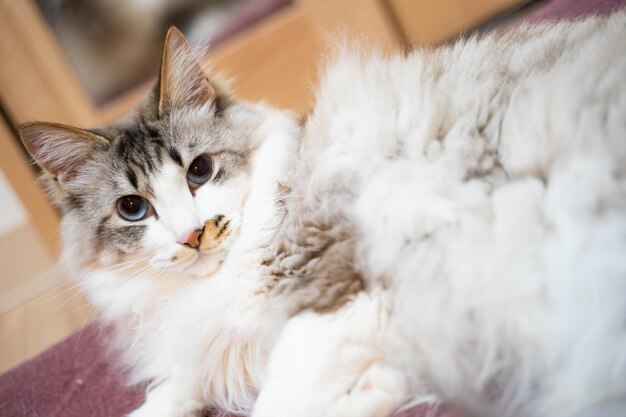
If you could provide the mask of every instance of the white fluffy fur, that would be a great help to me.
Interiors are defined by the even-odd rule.
[[[210,186],[197,190],[195,203],[183,201],[191,196],[177,191],[186,189],[186,184],[175,185],[185,178],[175,175],[175,166],[162,170],[154,192],[166,206],[158,209],[164,215],[150,227],[145,239],[146,252],[157,251],[150,264],[157,267],[161,256],[168,258],[176,236],[194,228],[196,218],[210,218],[219,213],[232,214],[235,206],[244,212],[231,217],[235,223],[239,217],[237,238],[228,243],[230,255],[217,275],[208,280],[198,280],[188,275],[188,271],[158,275],[144,268],[120,267],[83,273],[81,277],[82,283],[92,301],[102,312],[105,320],[116,323],[123,332],[121,336],[126,362],[132,365],[135,380],[155,380],[144,407],[134,412],[133,416],[165,416],[184,415],[210,402],[234,411],[251,409],[263,375],[268,353],[277,334],[282,327],[282,321],[272,320],[273,315],[284,321],[285,314],[277,314],[254,300],[256,269],[262,252],[258,249],[273,235],[265,228],[281,220],[273,192],[285,170],[285,165],[294,145],[295,125],[284,114],[258,106],[267,119],[256,131],[262,144],[255,154],[251,184],[246,184],[247,193],[244,207],[237,206],[223,189],[213,191]],[[65,264],[74,264],[73,256],[81,249],[66,240]],[[235,193],[235,202],[241,202],[239,193]],[[265,317],[266,323],[258,323],[258,317]]]
[[[308,136],[329,137],[332,144],[321,157],[320,175],[341,177],[358,170],[362,176],[359,197],[352,211],[362,228],[361,257],[363,270],[390,283],[394,312],[387,340],[392,352],[385,358],[410,378],[409,393],[430,396],[431,390],[475,415],[564,415],[593,406],[594,402],[619,401],[624,413],[626,389],[626,290],[626,171],[626,42],[626,21],[622,13],[613,17],[551,27],[516,29],[524,42],[494,38],[458,44],[446,51],[443,57],[425,52],[388,60],[343,56],[327,71]],[[439,76],[433,76],[431,68],[434,59],[442,59],[444,68]]]
[[[626,171],[626,81],[626,21],[623,13],[612,18],[517,29],[511,34],[460,43],[437,54],[426,51],[388,60],[341,52],[324,74],[314,114],[308,122],[307,139],[328,144],[316,157],[318,164],[311,174],[312,194],[340,183],[358,187],[356,204],[348,210],[360,226],[362,238],[359,249],[362,272],[383,282],[393,313],[386,320],[368,319],[372,306],[357,300],[340,314],[359,316],[357,323],[339,315],[331,319],[294,319],[302,325],[300,337],[310,341],[329,338],[332,347],[303,349],[304,341],[289,349],[296,324],[290,322],[268,369],[283,383],[270,394],[262,391],[255,416],[298,415],[353,415],[341,407],[346,386],[380,366],[388,368],[368,398],[379,396],[380,409],[360,398],[350,402],[355,415],[387,415],[389,401],[441,399],[456,405],[466,413],[484,416],[523,416],[598,415],[603,412],[623,413],[626,409],[626,329],[624,325],[626,284]],[[356,346],[370,350],[362,360],[354,350]],[[297,384],[303,374],[307,385]]]
[[[289,172],[286,166],[293,152],[293,127],[281,114],[268,112],[268,121],[257,133],[265,139],[255,158],[253,179],[238,235],[222,268],[208,280],[173,280],[167,285],[129,278],[127,273],[99,271],[82,278],[91,297],[109,320],[124,321],[133,312],[128,336],[135,340],[126,353],[139,377],[157,380],[144,405],[132,417],[184,416],[209,402],[234,410],[250,411],[260,394],[253,416],[385,416],[407,401],[445,400],[480,416],[527,416],[594,415],[593,409],[617,401],[616,410],[623,413],[626,395],[626,141],[626,17],[622,12],[607,19],[516,29],[511,33],[470,40],[436,51],[420,51],[387,59],[341,51],[324,73],[315,109],[307,124],[300,154],[307,161]],[[338,207],[329,201],[326,210],[343,210],[358,228],[358,267],[370,284],[352,301],[333,314],[303,313],[289,320],[282,308],[259,297],[258,265],[281,214],[274,200],[276,183],[305,171],[303,200],[314,199],[331,189],[350,189],[358,196],[350,205]]]

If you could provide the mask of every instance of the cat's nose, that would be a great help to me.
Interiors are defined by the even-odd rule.
[[[179,243],[189,246],[192,248],[196,248],[199,246],[200,242],[200,238],[203,231],[203,229],[197,229],[190,233],[184,241],[179,241]]]

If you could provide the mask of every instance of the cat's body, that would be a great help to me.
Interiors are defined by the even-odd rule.
[[[347,388],[337,382],[350,373],[341,366],[352,367],[353,380],[373,362],[407,372],[409,396],[429,399],[433,391],[475,415],[565,415],[609,399],[620,403],[626,413],[626,328],[626,67],[626,22],[623,16],[554,26],[527,27],[388,60],[341,53],[325,72],[313,114],[308,121],[302,146],[308,153],[294,178],[307,179],[295,195],[315,209],[314,216],[342,213],[356,239],[356,270],[365,278],[367,290],[376,300],[370,307],[363,300],[344,307],[345,324],[333,338],[341,348],[322,354],[289,355],[290,340],[303,330],[291,323],[276,354],[274,371],[285,380],[266,399],[262,392],[259,406],[272,402],[283,411],[302,388],[290,389],[298,375],[312,369],[326,369],[330,374],[310,380],[306,393],[335,382],[337,398]],[[325,329],[338,326],[336,317],[320,320],[319,334],[299,336],[314,346]],[[320,407],[320,393],[299,404],[295,416]],[[381,379],[395,395],[402,390],[388,372]],[[371,349],[358,369],[359,347]],[[365,394],[359,401],[372,410]],[[265,412],[263,416],[289,414]],[[379,326],[389,325],[387,335]],[[391,314],[376,304],[391,308]],[[381,338],[372,340],[377,329]]]
[[[203,135],[219,139],[213,146],[239,147],[237,168],[246,172],[221,181],[237,204],[227,210],[208,201],[211,182],[191,192],[196,217],[207,226],[223,226],[213,216],[224,213],[234,226],[225,240],[214,234],[223,251],[200,252],[200,260],[164,276],[126,265],[109,270],[99,248],[80,266],[81,280],[94,304],[120,329],[126,356],[138,379],[157,380],[145,404],[132,416],[184,416],[210,404],[237,410],[253,410],[253,416],[384,416],[407,401],[445,400],[476,416],[552,416],[585,413],[615,401],[622,412],[626,394],[626,214],[626,14],[580,22],[520,28],[436,49],[385,59],[341,51],[324,74],[316,106],[300,133],[286,115],[261,107],[229,102],[223,106],[197,106],[198,88],[184,90],[195,98],[179,113],[174,105],[152,113],[167,144]],[[175,154],[162,158],[150,181],[171,187],[154,186],[156,199],[170,192],[175,201],[189,199],[176,186]],[[69,209],[64,225],[67,262],[73,265],[87,243],[75,240],[81,207]],[[160,217],[141,221],[168,223],[167,210],[154,202]],[[46,167],[45,151],[30,144],[31,153]],[[25,143],[38,143],[41,132],[25,133]],[[144,243],[157,223],[148,223],[147,231],[136,238]],[[187,271],[200,272],[211,271],[209,277],[189,278]],[[185,215],[172,215],[174,229]],[[115,132],[128,132],[126,121]]]

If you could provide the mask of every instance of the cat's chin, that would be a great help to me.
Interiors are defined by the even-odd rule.
[[[184,270],[189,266],[194,264],[198,257],[197,253],[191,258],[183,260],[176,260],[171,257],[164,255],[157,255],[150,260],[149,263],[152,268],[158,271],[165,272],[172,272]]]
[[[219,250],[217,251],[213,251],[209,253],[199,253],[199,254],[194,262],[183,269],[184,273],[189,275],[194,278],[204,278],[214,273],[219,269],[223,262],[225,257],[225,250]]]
[[[174,256],[163,254],[159,254],[153,257],[149,262],[151,267],[162,272],[173,272],[182,273],[186,276],[193,278],[203,278],[212,274],[218,270],[224,259],[225,250],[217,250],[203,253],[190,248],[184,248],[187,250],[178,250]]]

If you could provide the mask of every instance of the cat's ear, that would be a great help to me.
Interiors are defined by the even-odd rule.
[[[70,176],[77,168],[91,157],[97,150],[104,150],[108,148],[109,142],[106,138],[89,131],[61,124],[41,122],[26,123],[20,127],[20,136],[27,150],[39,165],[44,169],[55,176],[61,175]]]
[[[167,33],[163,50],[160,73],[158,95],[159,93],[158,108],[159,115],[163,115],[169,108],[177,108],[189,106],[199,106],[216,99],[217,94],[215,89],[208,79],[199,61],[195,58],[192,50],[184,36],[177,28],[171,27]]]

